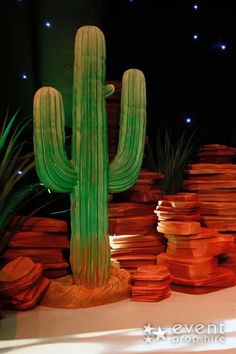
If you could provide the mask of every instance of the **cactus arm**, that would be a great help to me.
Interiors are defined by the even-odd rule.
[[[71,163],[67,157],[64,148],[65,143],[64,130],[64,115],[62,97],[58,91],[50,87],[43,87],[37,91],[34,97],[34,145],[36,169],[41,182],[48,188],[56,192],[72,192],[77,180],[77,175]]]
[[[143,157],[144,145],[146,126],[146,98],[145,79],[143,74],[141,71],[134,69],[130,69],[125,72],[123,76],[122,83],[121,109],[120,126],[118,149],[117,154],[112,162],[111,161],[109,172],[109,192],[112,193],[124,191],[132,186],[135,182],[138,176]]]
[[[104,97],[106,98],[110,96],[114,93],[115,89],[114,85],[110,84],[108,84],[104,86]]]

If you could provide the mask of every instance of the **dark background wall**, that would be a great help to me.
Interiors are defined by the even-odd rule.
[[[44,85],[50,85],[60,90],[64,98],[67,121],[69,122],[71,113],[71,97],[74,39],[77,28],[83,25],[91,24],[99,26],[105,34],[107,49],[107,80],[121,80],[124,70],[134,66],[144,71],[147,83],[148,111],[148,134],[154,142],[159,129],[170,127],[176,134],[197,127],[201,143],[223,143],[236,147],[236,126],[235,122],[236,108],[235,88],[236,70],[236,37],[235,26],[236,14],[233,0],[215,1],[211,0],[199,1],[182,0],[178,1],[132,0],[20,0],[7,0],[6,10],[1,12],[2,37],[1,54],[3,61],[2,68],[3,92],[0,106],[2,115],[8,108],[11,113],[20,106],[22,115],[31,114],[33,95],[37,88]],[[192,117],[191,127],[185,123],[185,117]],[[194,41],[191,36],[196,32],[199,36],[199,40]],[[194,3],[198,4],[198,11],[193,10]],[[220,46],[223,42],[226,46],[225,50],[221,50]],[[45,25],[46,21],[50,21],[51,27]],[[22,78],[23,73],[27,75],[27,79]]]

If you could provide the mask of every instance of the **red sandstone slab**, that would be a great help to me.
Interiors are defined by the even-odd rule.
[[[28,257],[24,257],[20,256],[7,264],[0,270],[0,281],[1,283],[8,282],[12,282],[17,281],[26,276],[31,272],[33,271],[35,267],[35,263]]]
[[[64,258],[62,252],[58,251],[59,250],[50,249],[32,248],[34,249],[28,248],[16,249],[12,249],[8,248],[3,254],[2,257],[5,263],[6,262],[10,261],[20,256],[26,257],[30,257],[34,262],[45,263],[53,263],[64,262]]]
[[[186,173],[189,174],[202,174],[229,173],[236,173],[236,165],[234,164],[228,163],[230,164],[220,164],[202,163],[198,163],[196,164],[189,164]]]
[[[135,247],[135,248],[152,247],[157,247],[158,245],[158,241],[156,240],[152,242],[136,242],[134,246],[134,243],[120,243],[122,244],[115,243],[111,243],[111,247],[113,250],[117,250],[130,249]]]
[[[162,194],[160,189],[158,188],[154,189],[146,190],[148,189],[138,190],[131,190],[130,193],[129,197],[129,201],[137,203],[153,203],[160,199]]]
[[[118,256],[125,255],[136,255],[138,256],[143,254],[144,255],[156,255],[161,253],[165,251],[166,247],[166,246],[161,244],[161,245],[153,247],[145,247],[139,248],[133,247],[128,249],[124,249],[120,250],[120,249],[117,250],[111,249],[111,254],[112,256],[117,258]]]
[[[211,228],[215,228],[217,230],[226,232],[228,231],[232,232],[236,232],[236,219],[235,217],[223,216],[210,216],[204,215],[203,218],[204,223],[207,227]]]
[[[217,261],[215,257],[206,257],[190,258],[192,257],[186,258],[173,256],[166,253],[163,253],[157,256],[157,264],[162,264],[167,266],[173,276],[186,279],[193,279],[195,280],[207,277],[209,274],[213,273],[217,265]]]
[[[5,307],[10,309],[23,310],[28,310],[36,306],[36,305],[41,299],[47,290],[50,284],[50,282],[47,278],[43,278],[33,289],[30,289],[23,302],[13,303],[10,301],[7,302],[3,301]]]
[[[110,203],[109,206],[109,217],[110,219],[114,219],[123,217],[126,218],[130,216],[136,217],[140,215],[141,216],[148,214],[152,214],[155,209],[155,204],[151,205],[147,204],[148,205],[143,204],[145,205],[134,203],[127,203],[129,202],[123,203],[124,202],[120,203]]]
[[[161,221],[158,223],[157,230],[159,232],[168,234],[185,235],[192,235],[200,233],[201,229],[200,223],[195,221],[191,222],[187,221],[186,222],[176,221]]]
[[[168,206],[164,206],[160,205],[161,206],[156,206],[154,213],[157,213],[171,215],[183,215],[181,214],[188,215],[193,215],[197,213],[199,213],[199,207],[197,208],[188,209],[186,208],[173,208]]]
[[[138,181],[146,180],[151,181],[154,183],[157,183],[155,182],[161,180],[165,177],[164,176],[163,174],[159,172],[155,172],[144,170],[140,170],[139,176],[136,183],[138,183]]]
[[[45,232],[66,233],[68,233],[68,226],[66,221],[43,217],[32,217],[27,220],[24,223],[21,229],[23,231],[28,231]],[[13,224],[23,220],[21,219],[25,217],[20,216],[16,216],[14,219]]]
[[[161,238],[162,240],[162,234],[158,234],[156,231],[156,233],[145,235],[124,235],[114,236],[110,236],[110,243],[113,244],[123,244],[141,242],[148,242],[157,241]]]
[[[198,200],[198,195],[197,193],[185,192],[181,192],[174,195],[163,195],[162,200],[170,201],[189,202],[197,202]]]
[[[23,232],[18,232],[13,235],[11,240],[8,246],[10,248],[50,248],[69,249],[69,240],[67,236],[61,234],[51,233],[36,232],[32,231],[33,232],[27,231],[21,231]]]
[[[211,202],[213,201],[209,202],[207,201],[202,203],[201,212],[204,215],[212,215],[231,216],[236,216],[236,202]]]
[[[157,295],[153,294],[148,296],[139,295],[133,296],[131,296],[131,300],[133,301],[148,302],[157,302],[163,300],[167,298],[171,295],[171,291],[167,292],[169,293],[165,293],[161,295]]]
[[[0,281],[0,296],[3,298],[7,298],[17,296],[18,293],[22,293],[30,287],[32,287],[38,280],[41,277],[43,268],[41,264],[35,264],[35,265],[34,269],[30,271],[30,272],[19,279],[14,281]]]
[[[216,173],[211,175],[205,174],[193,175],[189,176],[189,180],[193,182],[194,181],[198,180],[201,181],[208,181],[209,179],[214,180],[225,180],[227,184],[228,179],[229,180],[234,180],[236,176],[235,177],[235,173]]]
[[[170,272],[169,272],[168,268],[163,265],[146,265],[148,266],[143,266],[138,268],[136,272],[132,278],[134,280],[144,280],[143,276],[144,278],[145,276],[147,280],[150,280],[150,277],[155,277],[155,279],[159,281],[164,280],[165,280],[171,276]]]
[[[190,212],[193,208],[194,210],[200,207],[201,205],[201,203],[197,201],[183,201],[159,200],[158,202],[158,206],[162,206],[169,207],[176,209],[190,210]]]
[[[215,189],[219,188],[226,189],[236,188],[236,179],[234,180],[229,180],[228,179],[227,184],[225,180],[213,180],[205,181],[197,180],[193,182],[192,183],[190,179],[184,181],[184,187],[182,187],[186,190],[193,191],[199,191],[204,190]]]
[[[155,230],[156,224],[156,217],[154,213],[147,215],[134,217],[130,217],[117,219],[110,219],[109,222],[109,235],[117,235],[140,234],[138,235],[144,234],[153,233],[153,230]]]
[[[157,216],[159,221],[175,220],[178,221],[201,221],[202,217],[201,214],[193,214],[189,215],[179,214],[172,214],[160,212],[156,211],[158,212],[155,212]]]
[[[174,284],[189,286],[197,286],[220,287],[224,287],[236,285],[236,277],[233,271],[230,270],[222,267],[216,267],[214,271],[215,272],[213,272],[203,279],[189,279],[181,278],[174,276],[173,281]]]

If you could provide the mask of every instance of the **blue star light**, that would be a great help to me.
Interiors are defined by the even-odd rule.
[[[190,117],[185,117],[185,119],[184,119],[186,124],[190,125],[192,122],[192,118]]]
[[[47,28],[51,28],[51,22],[49,21],[45,21],[44,24],[45,27]]]
[[[197,34],[193,34],[192,37],[192,39],[196,41],[197,40],[199,39],[199,35]]]

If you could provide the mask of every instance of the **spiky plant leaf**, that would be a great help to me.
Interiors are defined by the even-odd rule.
[[[184,131],[179,139],[175,142],[174,142],[170,131],[165,130],[164,139],[162,137],[160,132],[157,139],[157,159],[158,169],[164,176],[162,184],[162,190],[163,194],[175,194],[181,191],[184,173],[186,169],[188,163],[194,153],[196,148],[196,144],[194,143],[195,129],[188,137]]]

